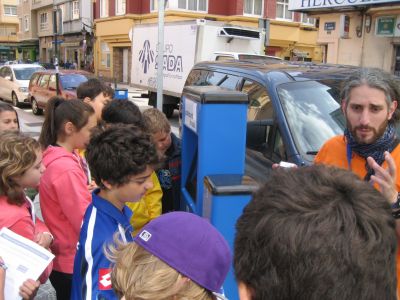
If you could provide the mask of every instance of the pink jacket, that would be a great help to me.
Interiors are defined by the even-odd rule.
[[[71,153],[61,147],[56,147],[50,146],[43,152],[43,162],[46,168],[39,185],[40,200],[42,213],[44,220],[54,237],[54,241],[51,248],[55,256],[53,269],[59,272],[73,274],[73,264],[82,221],[85,211],[91,200],[91,195],[87,187],[87,178],[82,167],[80,158],[78,154]]]
[[[34,241],[37,234],[41,232],[49,232],[49,230],[43,222],[39,219],[35,217],[35,223],[32,217],[30,211],[30,204],[26,202],[20,206],[13,204],[8,203],[6,196],[0,196],[0,229],[5,227],[18,234],[30,240]],[[40,278],[41,283],[45,283],[50,274],[52,269],[52,264],[50,264],[43,273]]]

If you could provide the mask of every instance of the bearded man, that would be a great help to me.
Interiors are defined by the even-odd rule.
[[[342,92],[342,110],[345,116],[347,127],[342,135],[333,137],[324,144],[315,158],[315,162],[334,166],[352,171],[361,178],[370,182],[377,188],[392,206],[392,216],[397,219],[397,235],[400,239],[400,173],[400,151],[399,140],[396,135],[396,129],[395,125],[397,118],[396,109],[398,105],[399,87],[399,81],[390,74],[378,69],[362,68],[348,78]],[[397,275],[400,276],[400,257],[398,253]],[[398,292],[400,286],[398,283]]]

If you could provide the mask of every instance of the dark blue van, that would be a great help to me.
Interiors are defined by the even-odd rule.
[[[247,132],[246,174],[252,177],[261,183],[268,177],[272,164],[284,161],[294,163],[299,166],[311,164],[318,151],[324,142],[335,135],[342,134],[345,126],[345,119],[341,111],[340,102],[340,94],[341,86],[346,78],[357,69],[357,67],[325,65],[284,63],[272,64],[262,64],[234,61],[236,62],[202,62],[195,65],[188,76],[185,86],[217,85],[228,89],[242,91],[248,94],[249,98],[247,117],[248,121]]]

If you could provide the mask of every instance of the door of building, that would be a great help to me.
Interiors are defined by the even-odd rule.
[[[396,45],[395,48],[394,68],[394,75],[399,76],[400,76],[400,45]]]
[[[124,48],[123,51],[123,78],[122,78],[124,83],[127,83],[128,81],[128,48]]]

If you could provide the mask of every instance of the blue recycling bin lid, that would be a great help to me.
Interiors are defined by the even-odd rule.
[[[231,90],[217,86],[186,86],[183,90],[183,94],[189,95],[191,99],[197,102],[203,103],[214,104],[218,104],[225,103],[223,104],[234,103],[248,103],[248,94],[238,91]]]

